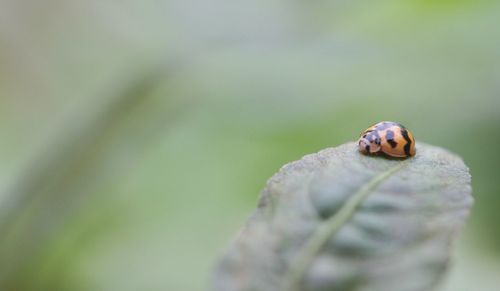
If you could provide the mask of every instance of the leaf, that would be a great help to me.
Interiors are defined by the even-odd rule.
[[[310,291],[363,290],[428,290],[437,285],[448,265],[451,241],[464,222],[473,203],[468,169],[460,158],[443,149],[421,143],[417,144],[417,156],[404,160],[362,155],[358,152],[355,143],[348,143],[335,148],[329,148],[286,165],[270,179],[262,193],[258,207],[241,232],[221,259],[216,269],[214,283],[215,291],[230,291],[305,290]]]

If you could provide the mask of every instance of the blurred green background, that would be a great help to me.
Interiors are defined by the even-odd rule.
[[[355,1],[241,1],[147,0],[143,1],[77,0],[0,0],[0,290],[16,291],[109,290],[208,290],[212,266],[255,206],[261,187],[283,164],[319,150],[357,139],[359,132],[378,120],[399,121],[411,129],[417,140],[451,149],[462,157],[471,169],[476,206],[456,245],[451,269],[441,288],[452,291],[500,290],[500,205],[498,144],[500,140],[500,2],[487,0]]]

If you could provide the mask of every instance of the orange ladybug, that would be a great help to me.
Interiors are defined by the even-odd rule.
[[[389,156],[396,157],[408,157],[416,155],[415,141],[411,132],[402,125],[395,122],[383,121],[373,125],[364,131],[361,135],[358,141],[359,151],[365,154],[376,154],[381,152]]]

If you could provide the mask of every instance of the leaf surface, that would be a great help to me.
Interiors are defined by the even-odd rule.
[[[428,290],[436,286],[445,271],[449,261],[451,241],[464,222],[473,203],[468,169],[460,158],[443,149],[421,143],[417,144],[417,156],[402,161],[378,156],[366,156],[359,153],[355,143],[347,143],[338,147],[326,149],[286,165],[270,179],[262,193],[259,204],[245,226],[221,259],[215,273],[214,288],[219,291],[259,291],[276,290],[291,291],[382,290]]]

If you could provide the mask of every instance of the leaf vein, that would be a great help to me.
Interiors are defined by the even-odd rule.
[[[377,175],[373,178],[350,197],[343,205],[338,212],[322,223],[306,242],[303,247],[299,252],[295,259],[293,259],[283,281],[283,290],[292,291],[296,291],[300,290],[300,284],[306,272],[316,256],[329,239],[353,216],[356,210],[366,198],[378,185],[407,164],[405,160]]]

